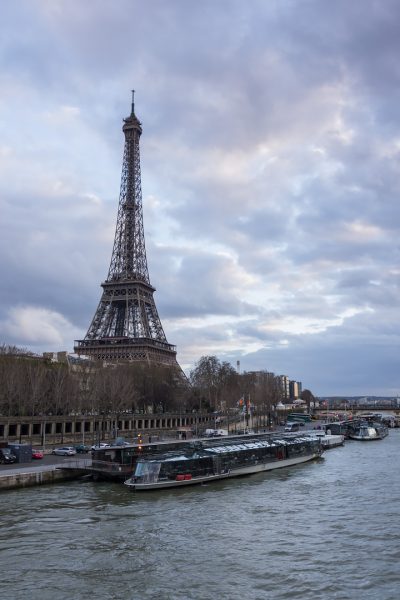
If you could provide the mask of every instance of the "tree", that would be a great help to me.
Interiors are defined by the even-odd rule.
[[[315,398],[310,390],[306,389],[304,389],[301,394],[301,399],[305,401],[307,406],[307,411],[309,414],[311,405],[312,403],[314,406]]]
[[[239,377],[235,369],[227,362],[221,362],[216,356],[204,356],[196,363],[195,367],[190,374],[190,381],[193,387],[192,393],[193,397],[198,399],[203,408],[210,410],[218,411],[225,410],[236,404],[239,399]]]
[[[214,356],[203,356],[196,364],[194,369],[190,372],[190,380],[193,386],[199,389],[207,402],[208,408],[216,410],[217,402],[216,395],[217,397],[217,389],[218,373],[220,366],[219,360]]]

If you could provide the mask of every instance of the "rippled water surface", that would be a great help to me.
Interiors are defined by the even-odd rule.
[[[400,554],[399,531],[400,501],[400,472],[399,468],[400,430],[396,428],[385,440],[372,442],[347,442],[344,447],[327,451],[322,460],[288,469],[215,483],[207,486],[142,494],[132,492],[121,485],[106,483],[76,482],[1,493],[0,564],[0,597],[12,600],[104,600],[182,600],[331,599],[364,599],[397,600],[400,596]]]

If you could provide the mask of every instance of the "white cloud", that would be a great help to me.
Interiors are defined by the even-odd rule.
[[[16,344],[26,344],[34,348],[48,348],[49,352],[67,348],[70,344],[70,336],[79,332],[64,316],[57,312],[42,308],[30,306],[17,306],[9,310],[4,320],[0,321],[0,332],[3,337],[10,339],[14,339]]]

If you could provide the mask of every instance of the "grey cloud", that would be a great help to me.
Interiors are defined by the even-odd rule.
[[[136,87],[136,111],[143,124],[142,157],[145,227],[151,281],[157,289],[155,301],[185,365],[215,351],[233,361],[238,353],[244,366],[286,372],[322,394],[393,390],[396,385],[395,349],[398,344],[399,163],[398,20],[400,8],[396,2],[271,2],[207,1],[193,4],[182,0],[143,2],[122,0],[115,6],[106,1],[49,3],[22,1],[5,5],[1,27],[0,184],[2,218],[0,242],[2,288],[0,322],[18,302],[49,311],[70,350],[67,322],[84,333],[98,303],[111,254],[123,146],[122,121],[130,109],[129,88]],[[75,107],[80,115],[75,121],[49,122],[43,115],[59,114],[61,106]],[[310,329],[299,336],[287,325],[301,319]],[[49,189],[56,181],[66,187],[62,195]],[[85,204],[84,194],[98,198],[98,205]]]
[[[204,317],[208,315],[236,315],[260,313],[260,308],[238,298],[238,290],[240,283],[230,260],[226,258],[218,256],[206,251],[188,251],[164,248],[150,250],[149,257],[154,257],[151,279],[157,281],[158,295],[157,303],[160,307],[160,312],[168,318]]]
[[[262,368],[281,374],[289,374],[290,378],[300,380],[317,395],[355,395],[380,394],[383,388],[388,395],[396,395],[398,391],[398,378],[396,372],[396,350],[399,346],[399,331],[394,335],[380,330],[366,336],[364,323],[359,330],[353,331],[353,327],[333,328],[328,330],[322,335],[285,336],[289,342],[288,346],[279,345],[240,357],[242,368],[248,370]]]

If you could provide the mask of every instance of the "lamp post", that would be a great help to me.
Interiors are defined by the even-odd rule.
[[[42,423],[42,449],[44,452],[45,448],[45,444],[46,430],[46,423],[45,419]]]

